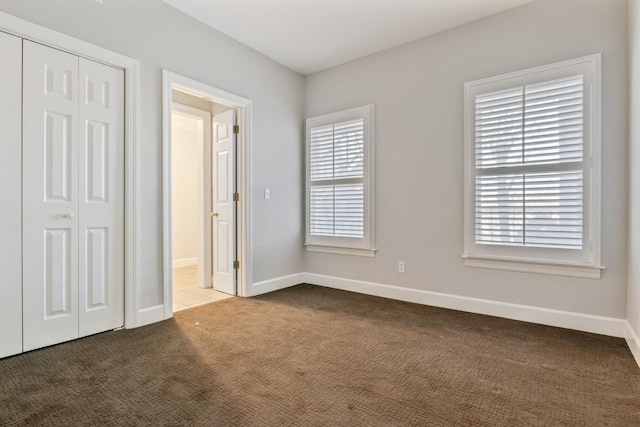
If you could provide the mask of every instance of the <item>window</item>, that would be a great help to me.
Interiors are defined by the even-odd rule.
[[[595,278],[600,276],[600,54],[468,83],[465,87],[465,263],[470,266]]]
[[[362,107],[307,119],[306,126],[306,151],[307,155],[306,170],[306,245],[308,250],[367,256],[374,256],[374,230],[373,226],[374,188],[374,137],[373,132],[374,108],[372,104]]]

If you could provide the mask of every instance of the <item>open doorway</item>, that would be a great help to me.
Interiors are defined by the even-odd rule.
[[[212,223],[214,218],[210,216],[212,197],[212,180],[213,164],[212,152],[213,140],[212,117],[231,108],[196,97],[174,89],[172,93],[171,132],[171,188],[172,200],[171,204],[172,232],[172,278],[173,286],[172,299],[174,312],[230,297],[235,294],[234,289],[216,289],[212,280],[213,256],[213,244]]]
[[[240,130],[247,121],[250,107],[249,101],[166,71],[163,77],[163,116],[165,121],[163,140],[164,155],[163,168],[164,200],[163,204],[164,222],[164,279],[165,317],[171,317],[172,312],[237,295],[244,295],[245,273],[243,266],[247,251],[246,239],[247,231],[246,202],[241,201],[241,190],[246,190],[247,135],[239,136]]]

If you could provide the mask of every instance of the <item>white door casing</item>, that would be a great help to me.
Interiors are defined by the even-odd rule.
[[[24,40],[23,75],[23,318],[24,341],[23,346],[25,351],[73,339],[78,337],[78,173],[77,167],[78,121],[78,92],[77,87],[78,57]]]
[[[172,93],[174,89],[203,98],[235,109],[241,131],[236,137],[237,178],[236,190],[241,196],[236,204],[236,254],[240,264],[235,272],[237,294],[241,296],[252,296],[251,286],[252,278],[251,224],[249,207],[252,193],[250,184],[251,180],[251,153],[252,139],[251,126],[253,114],[251,100],[164,69],[162,73],[162,114],[163,120],[162,145],[163,149],[162,166],[162,223],[163,239],[162,243],[163,265],[163,306],[163,318],[167,319],[173,317],[172,297],[171,216],[171,129]]]
[[[22,352],[22,239],[20,225],[22,212],[21,197],[21,128],[22,106],[22,39],[0,32],[0,55],[2,62],[0,69],[0,144],[1,148],[0,163],[0,198],[2,205],[0,212],[0,273],[2,294],[0,298],[0,323],[2,330],[0,334],[0,358],[16,354]]]
[[[123,107],[124,81],[122,71],[24,40],[23,163],[23,327],[25,351],[69,340],[121,326],[124,319],[124,249]]]
[[[212,198],[213,285],[214,289],[232,295],[236,295],[234,262],[235,260],[235,204],[234,200],[235,184],[235,155],[236,135],[234,131],[236,110],[232,109],[213,117],[213,139],[212,162],[213,167]]]
[[[80,58],[79,67],[79,96],[80,100],[79,119],[80,126],[79,139],[79,251],[80,255],[79,270],[79,336],[81,337],[123,326],[124,318],[124,177],[123,169],[124,149],[124,75],[122,70]]]

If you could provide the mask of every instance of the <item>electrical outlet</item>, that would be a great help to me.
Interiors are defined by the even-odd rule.
[[[264,199],[270,199],[270,190],[269,188],[265,188],[264,191]]]
[[[398,264],[398,272],[401,273],[405,274],[405,262],[403,261],[399,261]]]

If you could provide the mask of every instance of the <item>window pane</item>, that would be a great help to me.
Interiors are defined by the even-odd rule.
[[[334,190],[333,186],[312,186],[310,189],[310,233],[314,235],[334,236]]]
[[[475,107],[475,151],[477,168],[483,168],[521,164],[523,160],[523,90],[521,86],[513,89],[476,96]]]
[[[357,120],[313,128],[310,131],[310,175],[311,181],[325,180],[330,179],[359,178],[364,177],[364,119]]]
[[[567,172],[527,174],[525,181],[525,245],[530,246],[539,246],[572,249],[582,249],[583,221],[583,179],[581,170]]]
[[[358,120],[336,124],[334,128],[334,178],[359,178],[364,176],[364,120],[360,119]]]
[[[495,244],[520,245],[524,244],[523,215],[523,175],[518,174],[514,175],[490,176],[477,176],[475,188],[475,208],[476,212],[475,221],[475,242],[482,244]]]
[[[333,125],[318,127],[310,129],[310,177],[311,181],[315,181],[323,179],[332,179],[334,174],[333,165],[334,160],[333,133]]]
[[[583,75],[569,78],[530,85],[525,88],[525,148],[524,161],[528,164],[543,164],[573,162],[582,160],[583,148]]]
[[[350,237],[362,238],[364,235],[364,184],[355,184],[353,185],[337,185],[335,188],[335,236]]]

